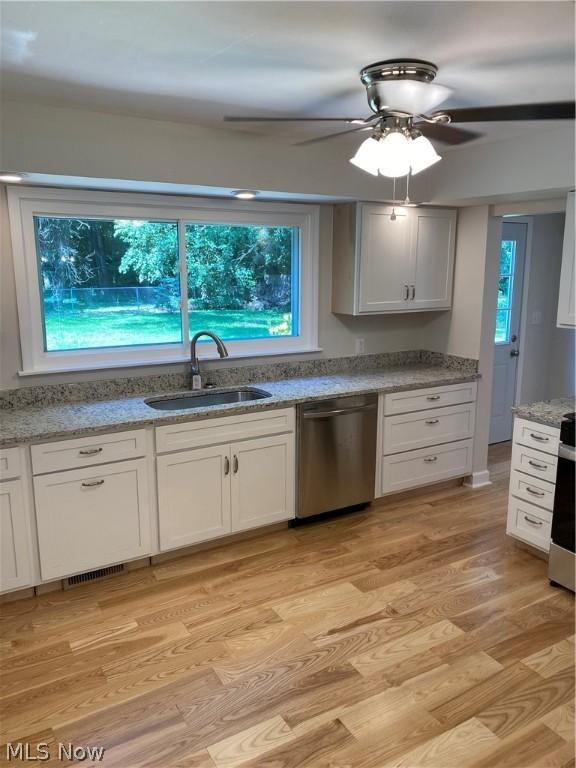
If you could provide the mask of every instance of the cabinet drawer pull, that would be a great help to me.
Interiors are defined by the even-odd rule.
[[[538,497],[545,497],[545,492],[536,490],[529,486],[526,486],[526,491],[532,495]]]
[[[431,457],[425,457],[423,462],[430,463],[436,462],[438,457],[436,456],[429,456]]]
[[[82,449],[77,452],[81,456],[89,456],[97,454],[99,454],[104,449],[101,447],[96,447],[98,448]]]
[[[547,464],[540,463],[531,459],[528,462],[529,465],[539,470],[545,470],[549,467],[548,466]]]
[[[425,421],[425,423],[428,425],[434,425],[438,423],[439,421],[439,419],[430,419]]]
[[[85,481],[80,484],[84,487],[95,487],[100,486],[104,484],[104,479],[97,479],[99,480],[89,481]]]
[[[230,461],[227,455],[224,459],[224,475],[228,475],[230,471]]]
[[[529,523],[532,525],[539,527],[543,525],[542,521],[540,521],[534,520],[526,515],[524,515],[524,519]]]
[[[233,470],[234,474],[238,473],[239,465],[239,463],[237,455],[234,455],[233,460]]]
[[[530,437],[539,442],[549,442],[549,437],[539,435],[534,433],[530,433]]]
[[[434,395],[430,395],[425,398],[429,401],[435,401],[439,400],[441,396],[438,394]]]

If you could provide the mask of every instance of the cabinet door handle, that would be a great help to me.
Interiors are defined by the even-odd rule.
[[[548,465],[541,463],[538,462],[531,459],[528,462],[530,466],[531,466],[539,470],[546,470],[548,467]]]
[[[538,497],[544,497],[545,493],[541,491],[536,490],[529,486],[526,486],[526,491],[532,495]]]
[[[437,461],[437,456],[429,456],[431,457],[426,457],[424,458],[424,462],[428,463],[432,463]]]
[[[529,523],[534,526],[541,527],[543,523],[540,521],[534,520],[529,517],[526,515],[524,515],[524,519]]]
[[[227,455],[224,459],[224,475],[228,475],[230,471],[230,461],[228,456]]]
[[[530,437],[539,442],[549,442],[549,437],[539,435],[534,433],[530,433]]]
[[[441,396],[437,394],[438,395],[430,395],[425,398],[429,401],[435,401],[439,400]]]
[[[439,421],[439,419],[430,419],[425,421],[425,423],[428,425],[434,425],[438,423]]]
[[[237,455],[234,455],[233,458],[233,470],[234,474],[238,473],[239,467],[239,463]]]
[[[96,447],[98,448],[82,449],[78,451],[78,452],[80,456],[89,456],[97,454],[101,452],[102,452],[103,448],[101,447]]]
[[[411,300],[414,300],[415,298],[416,293],[415,290],[415,286],[413,283],[411,286],[412,295],[411,293]]]
[[[97,479],[99,480],[89,481],[85,481],[80,484],[84,487],[95,487],[100,486],[104,484],[104,479]]]
[[[406,302],[409,298],[409,286],[410,285],[406,284],[404,286],[404,299]]]

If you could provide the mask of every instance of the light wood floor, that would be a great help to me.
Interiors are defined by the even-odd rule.
[[[574,766],[574,623],[572,595],[548,585],[545,563],[505,538],[509,444],[492,449],[495,485],[476,491],[454,486],[427,490],[376,504],[368,511],[320,524],[268,534],[65,592],[3,605],[1,611],[3,666],[0,701],[4,740],[106,746],[105,768],[222,768],[364,768],[405,767],[546,768]]]

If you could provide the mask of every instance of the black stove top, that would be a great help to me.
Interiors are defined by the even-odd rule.
[[[561,422],[560,436],[560,440],[563,444],[574,447],[576,446],[575,434],[576,412],[572,412],[570,413],[564,414],[562,424]]]

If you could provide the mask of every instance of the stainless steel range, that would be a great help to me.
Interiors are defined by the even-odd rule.
[[[576,459],[575,436],[575,423],[576,413],[565,414],[561,427],[551,534],[551,542],[549,558],[549,578],[553,584],[561,585],[575,592],[576,557],[575,552],[575,475]]]

